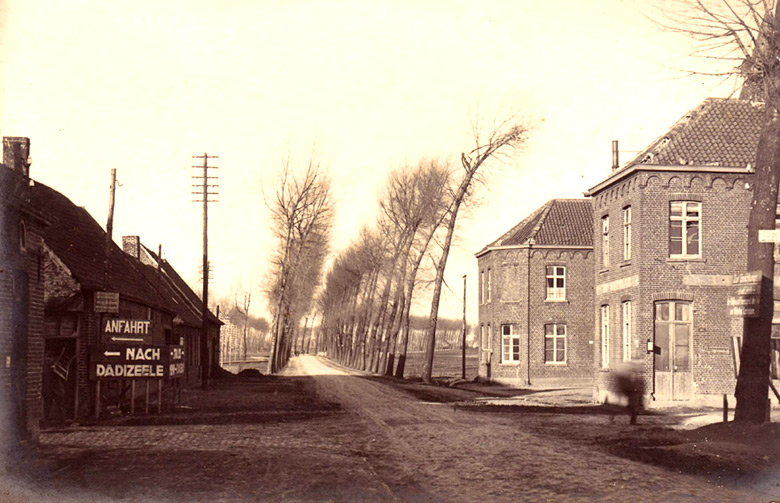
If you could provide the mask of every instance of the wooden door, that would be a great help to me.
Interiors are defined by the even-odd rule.
[[[655,355],[655,392],[657,397],[662,400],[688,400],[692,398],[693,388],[691,363],[692,343],[692,318],[691,303],[682,301],[664,301],[655,303],[654,344],[659,348],[659,352]]]

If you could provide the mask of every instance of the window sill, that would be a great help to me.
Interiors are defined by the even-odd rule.
[[[699,256],[692,256],[688,257],[684,256],[676,256],[667,258],[666,262],[669,263],[690,262],[701,263],[706,263],[707,261],[706,259]]]
[[[545,299],[544,303],[552,303],[567,304],[570,302],[566,299]]]
[[[629,258],[629,260],[621,262],[619,265],[621,268],[630,266],[632,263],[632,262]]]
[[[563,367],[567,366],[567,363],[565,362],[545,362],[545,365],[559,367]]]
[[[608,268],[603,268],[599,270],[599,273],[602,274],[608,272],[609,272],[610,269]]]
[[[515,362],[509,361],[506,362],[502,361],[501,364],[503,366],[519,366],[521,362],[517,361],[513,361]]]

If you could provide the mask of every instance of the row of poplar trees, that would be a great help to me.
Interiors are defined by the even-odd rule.
[[[403,165],[389,174],[384,192],[379,202],[379,211],[375,224],[363,227],[356,240],[336,257],[325,278],[323,288],[318,297],[317,309],[321,316],[318,338],[318,347],[327,351],[329,356],[350,367],[403,377],[406,369],[406,360],[410,337],[410,314],[415,298],[421,289],[432,286],[431,307],[424,338],[425,357],[421,376],[425,382],[431,382],[439,304],[444,277],[444,271],[455,231],[459,210],[480,184],[480,168],[489,161],[511,153],[526,140],[527,126],[513,118],[500,123],[496,123],[487,137],[480,136],[478,127],[473,128],[475,148],[460,155],[460,166],[454,169],[450,163],[434,159],[425,159],[413,165]]]

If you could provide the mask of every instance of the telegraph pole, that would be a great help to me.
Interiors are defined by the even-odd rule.
[[[462,330],[462,379],[466,380],[466,334],[467,330],[466,319],[466,286],[467,276],[463,274],[463,307]]]
[[[109,206],[106,230],[105,257],[104,272],[104,280],[103,284],[104,290],[108,290],[109,272],[109,268],[110,262],[109,257],[112,238],[115,200],[116,180],[116,168],[111,168],[111,177]]]
[[[203,239],[202,276],[203,280],[202,307],[201,313],[202,323],[200,349],[201,383],[203,389],[208,388],[208,381],[210,358],[208,347],[208,296],[209,274],[208,249],[208,203],[218,201],[209,197],[219,195],[212,190],[219,187],[209,181],[216,181],[218,177],[209,175],[209,169],[218,169],[218,166],[208,166],[208,160],[218,158],[218,156],[210,156],[205,152],[202,156],[192,156],[193,159],[203,159],[203,166],[191,166],[195,169],[202,169],[202,175],[193,175],[192,180],[201,182],[192,184],[193,188],[200,189],[191,193],[198,196],[202,199],[193,199],[193,202],[201,202],[203,206]]]

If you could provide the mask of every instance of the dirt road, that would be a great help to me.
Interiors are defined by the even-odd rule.
[[[304,374],[314,377],[319,395],[330,401],[339,403],[350,413],[365,422],[364,439],[366,461],[388,491],[384,496],[394,501],[534,502],[551,501],[670,502],[705,501],[750,502],[773,501],[772,495],[766,492],[771,482],[759,487],[722,487],[701,477],[678,473],[595,450],[563,438],[558,441],[530,433],[516,415],[476,414],[445,404],[420,402],[394,388],[310,356],[304,356],[294,360],[286,374]]]
[[[465,399],[476,397],[472,392],[384,379],[337,367],[326,360],[305,356],[293,359],[282,376],[226,377],[214,380],[207,389],[185,389],[181,408],[168,414],[123,416],[92,423],[43,430],[40,444],[31,449],[18,449],[3,461],[5,471],[0,473],[0,503],[23,501],[82,502],[149,501],[157,502],[414,503],[487,502],[760,502],[780,501],[779,447],[761,445],[778,441],[763,434],[743,457],[739,451],[723,451],[723,464],[713,454],[711,441],[706,457],[697,445],[701,436],[682,438],[647,415],[637,428],[628,426],[624,416],[611,423],[609,414],[598,408],[521,407],[513,410],[460,403],[429,403],[422,400]]]

